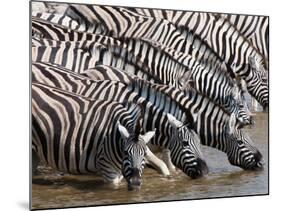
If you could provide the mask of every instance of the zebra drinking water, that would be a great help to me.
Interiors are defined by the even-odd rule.
[[[158,108],[157,111],[148,106],[144,112],[148,114],[143,117],[147,121],[143,125],[143,129],[157,128],[156,135],[157,138],[151,140],[151,144],[158,146],[163,146],[167,148],[169,140],[164,129],[167,127],[167,119],[165,122],[165,117],[163,114],[159,115],[159,109],[164,111],[173,115],[179,120],[183,122],[186,120],[186,112],[190,112],[194,115],[198,115],[195,126],[195,130],[200,137],[200,140],[202,144],[216,148],[226,153],[228,156],[231,163],[246,169],[250,169],[259,168],[262,164],[262,157],[248,136],[241,130],[236,128],[240,125],[237,123],[229,125],[230,119],[230,115],[229,115],[211,101],[192,90],[184,92],[173,87],[146,82],[140,79],[133,79],[131,83],[127,85],[127,89],[132,92],[136,93]],[[244,146],[239,149],[239,146],[231,143],[236,143],[241,140],[240,145]],[[122,96],[129,96],[123,90],[122,92]],[[234,122],[232,114],[231,116],[231,122]],[[245,153],[247,156],[243,157]],[[113,96],[119,96],[117,94]]]
[[[85,174],[100,173],[106,181],[116,184],[120,183],[121,179],[124,177],[128,183],[128,189],[140,188],[142,175],[144,166],[144,158],[147,152],[146,148],[146,143],[155,135],[155,131],[150,131],[144,134],[140,134],[140,127],[138,126],[141,117],[139,106],[133,105],[128,109],[120,103],[109,101],[89,99],[60,89],[37,83],[32,83],[32,138],[33,148],[37,153],[40,159],[52,167],[61,171],[76,174]]]
[[[152,104],[146,101],[136,93],[129,90],[129,84],[125,84],[120,82],[104,80],[102,81],[94,81],[59,67],[55,67],[50,64],[37,62],[32,64],[32,76],[33,82],[39,82],[54,86],[91,98],[106,100],[113,100],[121,102],[128,101],[140,104],[143,106],[143,119],[142,126],[145,132],[155,128],[156,128],[156,133],[154,138],[154,142],[157,146],[171,150],[172,152],[171,156],[173,164],[179,168],[190,177],[195,178],[200,177],[207,173],[208,169],[201,152],[197,135],[193,130],[193,117],[187,112],[181,116],[185,124],[177,122],[174,116],[169,115],[156,107],[157,104]],[[148,161],[165,175],[169,174],[158,160],[150,153],[147,157]],[[187,161],[184,157],[188,157]]]

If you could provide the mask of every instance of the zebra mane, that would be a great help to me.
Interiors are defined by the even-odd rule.
[[[207,42],[201,39],[199,35],[197,35],[194,31],[189,29],[186,26],[180,25],[176,27],[179,31],[181,33],[185,33],[188,41],[192,41],[192,43],[194,47],[199,49],[200,46],[204,45],[205,48],[209,50],[212,54],[216,56],[216,58],[218,58],[220,62],[222,62],[224,61],[210,46]]]
[[[263,67],[265,68],[267,64],[265,64],[266,62],[266,60],[264,56],[255,46],[253,46],[249,39],[242,34],[241,31],[237,30],[237,28],[234,24],[230,22],[228,18],[220,16],[222,15],[220,14],[219,13],[216,20],[218,21],[219,19],[223,20],[228,23],[227,24],[237,32],[239,36],[242,40],[242,42],[246,42],[251,49],[251,55],[258,61],[256,62],[262,63]]]
[[[177,64],[185,66],[187,68],[188,68],[176,59],[170,54],[165,51],[163,47],[161,47],[162,44],[158,42],[154,42],[153,40],[149,40],[144,38],[137,38],[123,37],[119,39],[122,43],[127,45],[127,44],[131,42],[135,43],[132,45],[134,45],[139,42],[142,46],[153,48],[158,52],[165,55],[167,57],[177,63]]]
[[[143,103],[137,103],[125,101],[124,100],[121,104],[125,107],[128,108],[128,112],[129,112],[131,116],[131,120],[129,120],[128,129],[129,133],[132,134],[137,137],[143,132],[142,123],[145,111],[144,112],[145,106],[145,104]],[[137,138],[133,140],[138,140]]]
[[[122,42],[127,44],[128,43],[131,41],[135,42],[139,42],[143,45],[149,46],[154,48],[159,52],[162,54],[163,54],[178,64],[181,65],[187,69],[190,70],[189,67],[180,62],[171,55],[164,50],[166,47],[162,48],[160,43],[151,43],[153,42],[146,39],[140,38],[122,38]],[[200,62],[200,66],[208,68],[214,71],[215,74],[224,75],[222,76],[228,79],[229,83],[233,85],[233,81],[231,79],[231,75],[226,71],[221,71],[221,67],[219,64],[215,63],[211,63],[205,60],[201,61]],[[155,82],[160,83],[162,82],[157,80],[157,81]]]
[[[186,108],[182,105],[178,103],[177,102],[171,95],[174,93],[188,98],[188,96],[184,96],[184,93],[180,90],[174,87],[166,85],[152,83],[150,82],[137,77],[134,77],[131,83],[129,86],[130,91],[138,92],[138,93],[140,97],[144,97],[146,100],[146,96],[155,96],[155,102],[152,102],[154,105],[165,112],[169,112],[168,111],[165,104],[161,104],[160,102],[162,98],[165,98],[164,102],[169,102],[173,103],[178,106],[181,110],[185,110]]]
[[[68,15],[70,17],[78,22],[79,24],[84,26],[85,28],[85,32],[89,31],[90,29],[86,27],[90,27],[94,28],[98,27],[100,29],[100,33],[104,35],[110,36],[114,37],[114,32],[107,27],[106,24],[103,23],[93,19],[89,20],[83,13],[84,12],[79,11],[79,9],[80,5],[70,4],[69,5],[64,14]],[[88,7],[92,5],[84,5]]]
[[[132,65],[138,68],[150,78],[151,78],[157,83],[161,83],[162,81],[155,75],[150,73],[149,68],[146,64],[141,61],[139,57],[134,55],[132,52],[127,49],[122,47],[123,46],[115,45],[107,45],[105,48],[113,55],[113,59],[119,60],[117,59],[119,58]]]
[[[194,118],[191,113],[190,110],[186,110],[185,112],[186,118],[184,122],[183,121],[183,125],[188,127],[188,128],[193,130],[196,129],[195,122]]]
[[[183,111],[187,111],[186,104],[189,100],[190,100],[195,96],[199,96],[204,98],[205,99],[209,102],[220,108],[220,110],[229,115],[231,115],[226,110],[207,96],[200,93],[195,89],[191,87],[185,90],[181,90],[172,86],[160,84],[155,84],[137,77],[135,77],[130,85],[130,89],[133,89],[130,91],[134,91],[135,87],[137,89],[140,96],[146,98],[147,97],[142,95],[147,95],[149,92],[149,96],[154,95],[157,99],[156,98],[156,103],[153,103],[157,107],[167,113],[169,108],[166,108],[165,104],[161,104],[161,99],[166,99],[163,101],[167,102],[171,102],[175,104],[177,106]],[[191,113],[186,113],[187,118],[189,116],[190,118]],[[146,91],[146,93],[140,92],[140,88],[141,89]],[[192,117],[190,119],[194,121]]]

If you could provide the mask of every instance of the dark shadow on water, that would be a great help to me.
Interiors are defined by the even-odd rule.
[[[21,208],[25,210],[29,210],[29,202],[21,201],[16,203],[18,204],[17,205]]]
[[[79,180],[70,178],[64,179],[62,178],[58,180],[53,180],[42,178],[37,178],[32,180],[32,184],[39,185],[50,186],[71,186],[77,189],[85,191],[91,191],[98,188],[110,188],[110,185],[106,184],[102,179],[90,180]]]

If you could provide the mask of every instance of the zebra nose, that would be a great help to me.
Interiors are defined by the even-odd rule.
[[[262,154],[258,151],[254,154],[255,163],[254,170],[262,170],[265,162],[264,161]]]
[[[263,110],[266,112],[268,112],[269,108],[268,109],[268,104],[267,104],[263,106]]]
[[[249,121],[250,125],[254,125],[255,123],[253,115],[252,117],[251,115]]]
[[[258,151],[254,154],[254,158],[256,162],[259,162],[262,158],[262,154]]]
[[[128,186],[128,190],[139,190],[142,183],[141,175],[140,174],[140,170],[139,170],[135,168],[133,168],[132,171],[131,178],[129,180]]]
[[[197,158],[198,168],[201,170],[202,174],[203,175],[208,173],[209,171],[208,167],[205,161],[200,158]]]
[[[208,173],[209,170],[205,161],[200,158],[197,158],[195,162],[196,164],[195,168],[194,168],[188,172],[188,175],[193,179],[199,178]]]
[[[133,187],[134,186],[140,186],[141,184],[141,178],[136,176],[132,177],[131,176],[130,183]]]

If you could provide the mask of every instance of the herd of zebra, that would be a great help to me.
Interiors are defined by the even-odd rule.
[[[268,18],[261,16],[244,16],[199,12],[195,12],[73,4],[61,4],[33,2],[31,20],[32,122],[32,145],[34,170],[37,163],[35,158],[59,171],[74,174],[100,174],[106,181],[118,185],[124,176],[129,189],[140,189],[144,167],[148,164],[164,175],[168,175],[177,168],[193,179],[208,174],[207,163],[200,149],[201,144],[218,149],[226,154],[230,163],[246,170],[262,170],[264,163],[263,157],[243,128],[248,125],[254,125],[253,116],[245,100],[245,94],[249,92],[266,110],[268,102]],[[162,152],[161,160],[152,153],[156,148]]]

